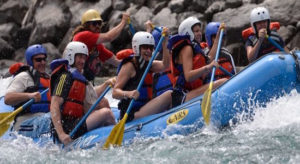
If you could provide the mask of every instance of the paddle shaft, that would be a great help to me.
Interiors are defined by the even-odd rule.
[[[106,94],[109,90],[110,90],[111,86],[107,86],[103,93],[101,95],[96,101],[90,108],[88,111],[83,117],[80,121],[71,132],[70,135],[70,137],[73,137],[76,132],[82,124],[87,118],[90,114],[96,107]]]
[[[266,37],[270,43],[271,42],[276,48],[278,48],[280,51],[285,52],[285,51],[280,45],[267,35],[266,36]]]
[[[221,28],[220,37],[218,41],[217,52],[216,53],[215,60],[217,63],[219,55],[221,47],[223,35],[224,30],[222,29]],[[216,69],[214,65],[212,72],[212,75],[210,81],[210,83],[212,83],[214,79],[215,71]]]
[[[129,20],[128,18],[128,23],[130,31],[132,34],[133,36],[135,34],[135,30],[132,25],[131,22],[130,18]]]
[[[201,105],[201,109],[204,121],[208,125],[210,121],[211,105],[211,95],[213,87],[213,83],[216,67],[214,66],[212,71],[211,78],[208,89],[205,92],[203,96],[202,104]],[[221,47],[222,42],[223,34],[224,29],[221,29],[221,30],[218,42],[217,50],[215,58],[216,63],[218,60],[219,55]]]
[[[152,65],[152,63],[156,56],[158,51],[160,48],[164,39],[164,36],[162,36],[159,41],[158,45],[155,50],[148,64],[142,77],[138,85],[137,90],[139,91],[142,86],[142,85],[147,74]],[[133,104],[135,100],[133,99],[132,99],[129,105],[126,113],[129,114],[131,110]]]
[[[19,113],[24,109],[26,108],[33,103],[34,103],[34,98],[31,98],[30,100],[26,102],[26,103],[10,114],[5,118],[4,119],[0,121],[0,125],[1,125],[11,118],[15,116]],[[45,88],[45,90],[41,92],[41,95],[45,94],[49,89],[48,87],[46,90]]]
[[[220,66],[219,65],[219,69],[227,75],[231,77],[232,75],[233,77],[233,74],[226,70],[224,67]]]
[[[132,107],[135,100],[133,98],[130,102],[130,103],[124,116],[118,124],[114,126],[104,144],[103,147],[105,149],[109,148],[110,145],[114,145],[121,146],[123,138],[125,125],[127,119]],[[137,90],[141,90],[140,89],[147,74],[149,70],[152,65],[152,63],[155,58],[157,53],[161,46],[162,41],[163,42],[165,34],[163,33],[157,46],[154,53],[153,53],[151,58],[149,62],[141,79],[137,88]]]

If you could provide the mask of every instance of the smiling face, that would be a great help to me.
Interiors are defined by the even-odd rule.
[[[140,53],[143,58],[147,61],[149,61],[151,59],[152,55],[152,54],[154,47],[153,45],[141,45],[140,48]]]
[[[46,58],[47,58],[45,54],[39,54],[37,55],[36,55],[33,57],[32,58],[33,65],[34,69],[35,69],[40,73],[45,73],[46,63]]]
[[[88,57],[84,54],[81,54],[79,53],[75,55],[74,67],[78,69],[77,70],[80,72],[83,72],[83,67],[84,69],[85,62],[87,58]]]
[[[192,30],[194,34],[194,40],[195,40],[199,43],[201,43],[202,38],[201,25],[199,24],[197,24],[193,26],[192,29]]]

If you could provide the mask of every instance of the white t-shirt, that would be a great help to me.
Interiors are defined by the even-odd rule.
[[[34,82],[32,78],[28,72],[26,71],[24,72],[22,72],[18,74],[14,77],[7,90],[6,93],[13,92],[23,92],[29,87],[34,86]]]
[[[88,82],[88,85],[86,87],[86,93],[84,101],[84,106],[85,114],[89,109],[95,102],[98,98],[98,96],[91,82]]]

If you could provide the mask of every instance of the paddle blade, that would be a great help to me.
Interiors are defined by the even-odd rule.
[[[203,117],[206,124],[209,125],[210,120],[211,106],[211,96],[213,84],[213,83],[212,81],[209,85],[209,88],[205,91],[202,102],[201,107]]]
[[[10,118],[3,121],[1,121],[0,126],[0,136],[2,136],[10,127],[11,122],[14,120],[14,117],[9,117]],[[8,113],[1,113],[0,116],[0,120],[2,120],[6,118],[12,113],[10,112],[6,112]]]
[[[3,119],[8,116],[13,112],[6,112],[4,113],[0,113],[0,120],[5,120]]]
[[[123,139],[125,125],[128,115],[127,113],[126,113],[121,121],[116,125],[115,126],[112,130],[104,145],[103,146],[104,149],[107,149],[111,146],[109,145],[117,146],[121,146]]]

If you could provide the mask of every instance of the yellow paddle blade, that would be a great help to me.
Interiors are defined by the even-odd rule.
[[[211,106],[211,95],[213,86],[213,82],[212,81],[209,85],[209,88],[205,91],[202,102],[201,107],[203,117],[206,124],[209,125],[210,120]]]
[[[1,133],[0,137],[7,131],[9,127],[11,122],[14,120],[15,116],[23,110],[23,106],[22,106],[18,108],[14,111],[9,113],[3,113],[1,114],[0,127],[0,133],[1,131],[0,135]],[[3,116],[4,118],[1,117]]]
[[[2,136],[10,127],[10,123],[12,122],[8,122],[5,124],[1,125],[0,130],[0,136]]]
[[[5,117],[9,116],[9,114],[13,113],[11,112],[8,112],[4,113],[0,113],[0,122],[2,119],[3,121]]]
[[[117,146],[121,146],[123,139],[124,132],[126,120],[127,120],[128,114],[126,113],[121,121],[116,125],[115,126],[112,130],[104,145],[103,146],[104,149],[107,149],[111,146],[109,145]]]
[[[2,136],[10,127],[11,122],[14,120],[14,117],[7,117],[12,114],[10,113],[12,112],[7,112],[9,113],[1,113],[0,116],[0,121],[1,119],[0,126],[0,136]],[[6,119],[7,118],[9,119]]]

